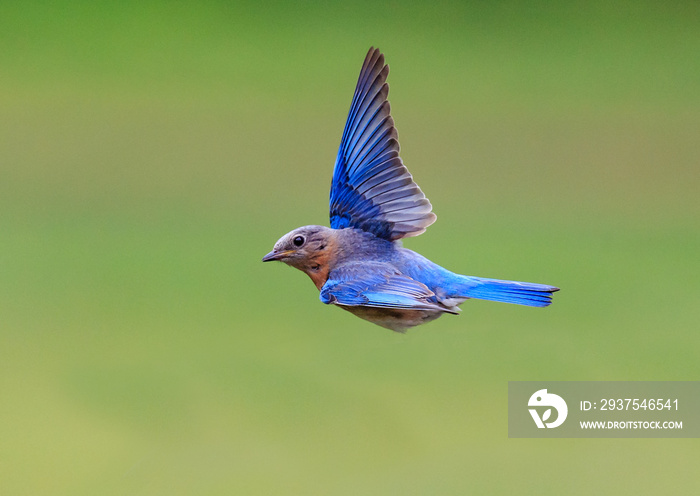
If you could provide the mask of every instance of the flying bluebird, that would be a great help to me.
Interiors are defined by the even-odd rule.
[[[378,49],[370,48],[360,73],[334,167],[330,193],[330,227],[313,225],[297,228],[279,239],[263,262],[279,260],[306,273],[320,291],[322,303],[337,305],[359,317],[391,330],[402,332],[411,327],[431,321],[446,313],[457,314],[459,305],[471,298],[539,307],[548,306],[557,287],[540,284],[481,278],[456,274],[401,246],[400,239],[420,235],[436,220],[431,204],[417,185],[399,157],[398,134],[389,110],[387,78],[389,67]]]

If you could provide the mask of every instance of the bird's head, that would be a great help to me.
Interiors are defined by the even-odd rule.
[[[284,235],[276,242],[272,251],[263,257],[262,261],[281,261],[307,273],[317,285],[323,274],[327,275],[329,267],[329,262],[332,258],[332,251],[334,243],[333,234],[334,230],[323,226],[311,225],[298,228]]]

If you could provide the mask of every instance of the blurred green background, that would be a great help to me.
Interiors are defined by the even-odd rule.
[[[689,494],[698,492],[699,440],[528,440],[507,438],[507,385],[509,380],[699,380],[700,206],[700,5],[696,2],[575,2],[522,5],[518,2],[73,2],[3,2],[0,6],[0,493],[4,495],[216,495],[555,494],[566,493]],[[301,224],[327,224],[328,188],[335,154],[363,57],[371,44],[383,49],[392,68],[390,99],[403,147],[401,156],[433,204],[439,222],[404,245],[459,273],[560,285],[554,306],[543,310],[478,301],[467,302],[460,317],[449,316],[400,336],[321,303],[308,277],[281,264],[259,263],[278,237]]]

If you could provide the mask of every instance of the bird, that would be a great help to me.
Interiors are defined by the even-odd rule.
[[[401,239],[421,235],[437,218],[430,203],[400,158],[398,136],[388,100],[388,66],[380,49],[372,47],[365,57],[352,100],[333,171],[330,193],[330,227],[309,225],[297,228],[281,237],[262,261],[280,261],[307,274],[320,292],[320,299],[324,304],[335,305],[361,318],[388,329],[399,332],[434,320],[445,314],[458,314],[460,305],[471,298],[546,308],[552,301],[552,296],[559,288],[549,285],[467,276],[452,272],[402,245]]]

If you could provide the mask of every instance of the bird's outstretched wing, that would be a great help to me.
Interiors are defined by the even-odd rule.
[[[457,312],[437,303],[434,293],[425,285],[378,262],[350,264],[334,270],[327,281],[321,289],[320,298],[323,303],[347,306],[361,306],[400,309],[427,310],[454,313]]]
[[[351,227],[358,228],[388,240],[392,240],[419,235],[436,220],[431,204],[417,185],[399,157],[398,135],[390,111],[390,105],[387,99],[389,89],[386,80],[390,67],[384,63],[384,57],[378,49],[371,48],[366,57],[358,81],[343,134],[334,170],[330,194],[330,226],[336,229]]]

